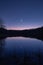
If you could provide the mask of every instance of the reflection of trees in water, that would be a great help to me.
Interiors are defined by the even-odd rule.
[[[0,39],[0,60],[2,57],[3,53],[5,44],[5,40],[3,39],[4,40]]]

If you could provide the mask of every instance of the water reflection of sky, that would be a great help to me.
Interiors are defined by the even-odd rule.
[[[10,51],[8,50],[12,51],[14,49],[18,52],[19,50],[19,52],[24,50],[29,51],[38,52],[38,51],[40,47],[43,48],[41,47],[43,44],[42,45],[43,42],[35,39],[26,38],[18,37],[20,38],[17,37],[15,38],[10,38],[6,39],[6,47],[5,45],[6,49],[6,50]]]
[[[13,37],[13,38],[8,38],[3,41],[3,40],[0,40],[0,42],[1,44],[5,44],[0,46],[0,50],[2,50],[0,52],[1,55],[0,56],[2,55],[2,57],[8,57],[8,59],[13,57],[12,56],[14,56],[14,58],[16,57],[16,59],[15,60],[18,60],[19,59],[19,62],[21,62],[21,58],[23,63],[23,58],[25,58],[25,61],[27,57],[30,57],[31,60],[32,60],[32,62],[35,62],[37,64],[39,62],[39,58],[43,56],[43,41],[37,40],[37,39],[32,39],[33,38]],[[14,59],[10,60],[11,61],[10,63],[13,63],[14,62]],[[43,65],[42,59],[43,60],[43,58],[41,58],[41,60],[40,60]],[[1,49],[2,47],[3,49]],[[39,56],[40,55],[40,57]],[[1,53],[2,52],[2,53]],[[28,59],[29,59],[29,58]],[[8,61],[8,60],[7,61]]]

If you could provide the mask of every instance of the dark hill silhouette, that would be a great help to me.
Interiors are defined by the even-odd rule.
[[[42,40],[43,40],[43,27],[39,27],[41,28],[30,29],[24,30],[8,30],[1,28],[0,29],[0,38],[11,37],[25,37],[36,38]]]

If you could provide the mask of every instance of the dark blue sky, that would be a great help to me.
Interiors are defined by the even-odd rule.
[[[4,21],[6,28],[11,29],[18,29],[31,28],[39,27],[40,25],[40,27],[43,26],[43,0],[0,0],[0,16]]]

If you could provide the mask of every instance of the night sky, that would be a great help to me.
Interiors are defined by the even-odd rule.
[[[39,27],[43,26],[43,0],[0,0],[0,18],[2,18],[7,29],[25,29],[32,28]]]

